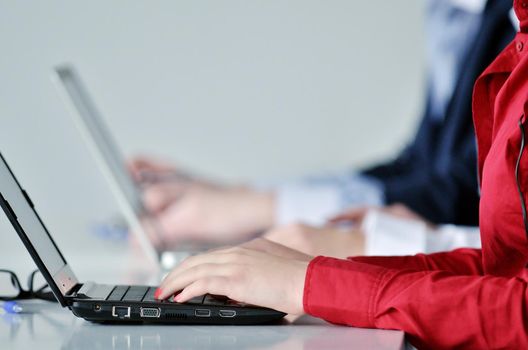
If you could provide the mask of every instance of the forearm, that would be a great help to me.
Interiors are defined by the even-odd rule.
[[[477,249],[462,248],[451,252],[444,252],[429,254],[420,254],[409,256],[360,256],[347,258],[348,260],[392,269],[405,270],[428,271],[446,271],[460,275],[479,275],[483,273],[481,263],[481,251]]]
[[[304,306],[307,313],[331,322],[360,327],[395,329],[403,330],[414,345],[420,348],[448,349],[460,347],[473,348],[526,348],[528,344],[525,327],[528,322],[525,312],[526,290],[526,282],[522,280],[480,275],[459,275],[445,271],[418,271],[410,269],[403,270],[362,262],[358,260],[342,260],[319,257],[310,262],[305,282]],[[421,256],[422,264],[426,267],[433,268],[431,260]],[[397,265],[402,261],[410,261],[409,257],[391,260]],[[453,255],[470,256],[465,252],[456,251]],[[469,271],[478,269],[471,267],[462,270]],[[467,263],[473,265],[471,256]],[[436,267],[443,265],[436,262]]]

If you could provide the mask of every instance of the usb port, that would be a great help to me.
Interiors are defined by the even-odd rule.
[[[220,309],[219,314],[220,317],[231,318],[236,316],[236,311],[232,310],[221,310]]]
[[[113,306],[112,309],[112,316],[115,317],[122,319],[125,318],[130,318],[130,312],[131,308],[130,307],[122,306]]]
[[[207,309],[196,309],[195,312],[195,316],[198,317],[210,317],[211,315],[211,311]]]
[[[140,308],[140,316],[144,318],[159,318],[160,316],[160,309],[158,308]]]

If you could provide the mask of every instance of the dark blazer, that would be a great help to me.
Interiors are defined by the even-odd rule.
[[[423,118],[414,139],[395,160],[364,170],[363,174],[375,177],[384,184],[386,204],[402,203],[434,223],[452,223],[462,225],[478,225],[479,188],[477,175],[476,144],[472,118],[471,101],[473,86],[477,78],[499,53],[513,39],[515,32],[508,14],[512,6],[512,0],[489,0],[486,6],[478,34],[465,60],[457,81],[453,96],[449,102],[444,121],[432,116],[427,102]]]

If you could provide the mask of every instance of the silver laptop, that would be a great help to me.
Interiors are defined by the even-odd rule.
[[[67,106],[84,140],[109,184],[110,188],[129,227],[130,231],[134,233],[141,247],[149,258],[160,264],[162,269],[169,269],[189,255],[210,248],[200,244],[187,243],[178,247],[173,251],[167,251],[162,247],[155,248],[148,235],[156,235],[163,237],[162,230],[156,219],[152,217],[143,205],[141,189],[128,172],[124,159],[101,115],[84,86],[76,70],[70,65],[65,64],[54,67],[52,79],[60,94],[63,101]]]

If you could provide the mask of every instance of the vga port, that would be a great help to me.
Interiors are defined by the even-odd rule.
[[[150,308],[144,307],[146,308],[141,307],[143,308],[140,308],[140,316],[144,318],[159,318],[160,316],[160,309],[158,308]]]

